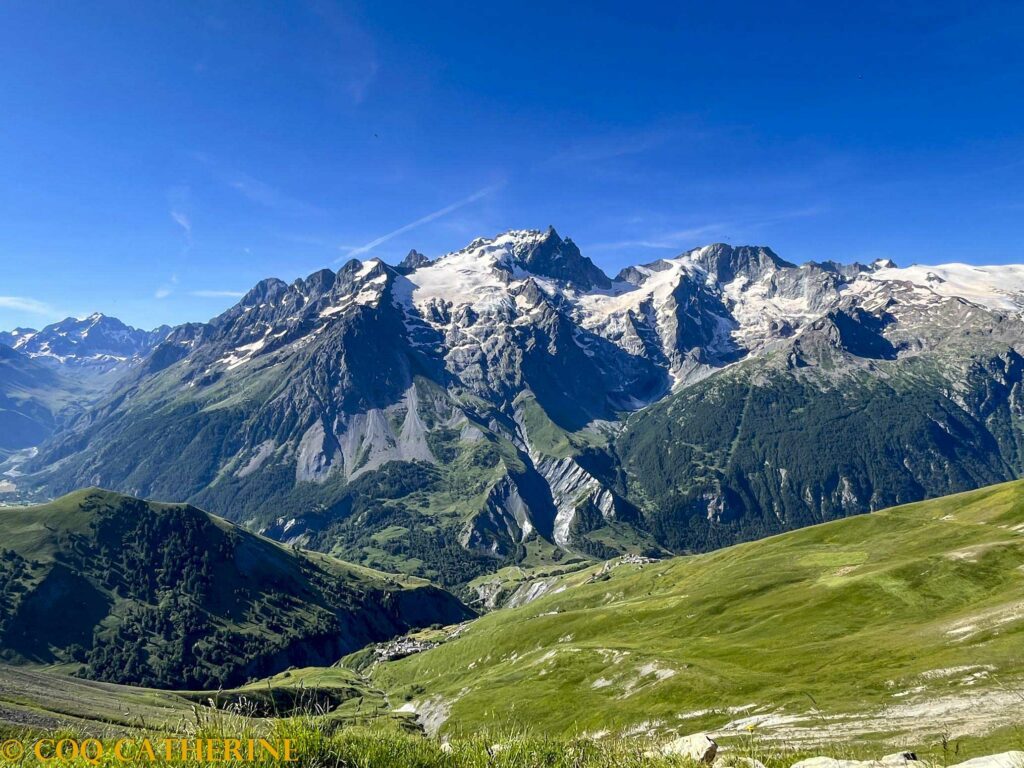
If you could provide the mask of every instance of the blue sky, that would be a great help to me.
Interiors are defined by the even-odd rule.
[[[898,262],[1024,262],[1024,4],[1017,2],[779,3],[335,2],[331,0],[59,3],[49,0],[5,0],[0,6],[0,326],[33,325],[99,310],[144,327],[212,317],[263,276],[288,279],[343,262],[351,253],[397,260],[414,247],[432,256],[506,229],[554,226],[609,272],[713,241],[767,244],[789,260],[894,258]]]

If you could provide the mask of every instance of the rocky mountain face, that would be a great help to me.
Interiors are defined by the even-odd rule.
[[[505,563],[609,556],[626,551],[697,549],[1019,475],[1021,470],[1020,383],[1024,268],[926,267],[786,262],[768,248],[715,244],[606,277],[571,241],[550,230],[508,232],[431,260],[414,251],[396,268],[373,258],[295,281],[263,280],[232,309],[207,323],[177,327],[97,405],[47,444],[30,466],[34,486],[50,493],[94,483],[146,496],[192,501],[284,540],[300,541],[370,565],[409,570],[456,585]]]

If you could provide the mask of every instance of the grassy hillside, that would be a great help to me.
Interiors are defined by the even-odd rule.
[[[9,662],[54,665],[89,678],[159,687],[210,689],[233,685],[295,665],[330,664],[342,654],[421,626],[462,620],[471,614],[453,596],[420,580],[383,574],[320,554],[298,551],[252,534],[190,506],[158,504],[95,489],[72,493],[47,505],[0,509],[0,653]]]
[[[705,728],[736,735],[750,727],[786,740],[858,738],[869,732],[915,744],[943,733],[997,739],[1006,734],[1024,698],[1024,482],[1015,482],[821,525],[703,555],[655,562],[594,567],[563,576],[542,598],[523,607],[491,613],[436,649],[369,668],[374,684],[387,691],[393,705],[415,712],[428,728],[452,732],[519,725],[544,733],[683,733]]]
[[[197,717],[209,716],[216,710],[243,713],[253,721],[272,720],[307,713],[326,713],[324,728],[356,723],[400,724],[407,730],[416,730],[410,715],[390,713],[383,693],[367,686],[361,675],[342,668],[316,667],[291,669],[237,688],[211,691],[168,691],[73,678],[50,669],[38,669],[0,664],[0,730],[19,727],[42,732],[67,729],[94,736],[150,730],[162,732],[180,732],[195,723]]]
[[[0,727],[11,732],[17,728],[46,732],[62,729],[70,729],[95,735],[115,730],[129,730],[146,727],[171,728],[192,718],[194,702],[184,696],[170,692],[74,678],[47,670],[0,664]]]

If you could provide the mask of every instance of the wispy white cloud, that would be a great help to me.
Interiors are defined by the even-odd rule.
[[[342,248],[347,251],[344,257],[337,259],[335,263],[367,253],[382,244],[396,237],[454,212],[479,200],[491,194],[503,185],[497,184],[481,189],[469,196],[426,215],[372,240],[366,244],[352,248]]]
[[[322,208],[288,194],[272,184],[236,168],[230,167],[206,152],[192,151],[189,156],[208,171],[217,182],[236,192],[248,201],[271,210],[291,215],[322,215],[326,212]]]
[[[193,225],[191,212],[192,208],[192,196],[190,187],[186,185],[178,185],[168,189],[166,193],[169,218],[181,229],[184,239],[181,254],[186,255],[191,251],[193,244]]]
[[[158,300],[166,299],[174,293],[174,286],[178,283],[178,279],[177,275],[172,275],[166,283],[157,288],[154,294],[154,298]]]
[[[14,310],[44,316],[54,316],[58,314],[52,306],[42,301],[27,297],[11,296],[0,296],[0,308]]]
[[[245,295],[243,291],[219,290],[196,290],[190,292],[190,295],[199,298],[239,298]]]
[[[192,234],[192,224],[189,216],[185,213],[179,210],[171,209],[170,214],[171,218],[180,226],[189,240],[191,240]]]
[[[684,138],[694,140],[698,135],[695,131],[676,126],[669,128],[656,128],[630,133],[592,137],[577,139],[550,158],[549,162],[555,164],[592,164],[629,156],[642,154]]]

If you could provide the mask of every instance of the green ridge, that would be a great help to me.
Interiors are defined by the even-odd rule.
[[[57,666],[88,678],[158,687],[209,689],[234,685],[296,665],[330,664],[342,654],[421,626],[462,620],[472,614],[451,595],[419,579],[385,574],[323,555],[290,548],[248,532],[191,506],[150,502],[90,488],[45,505],[0,509],[0,655],[10,663]]]

